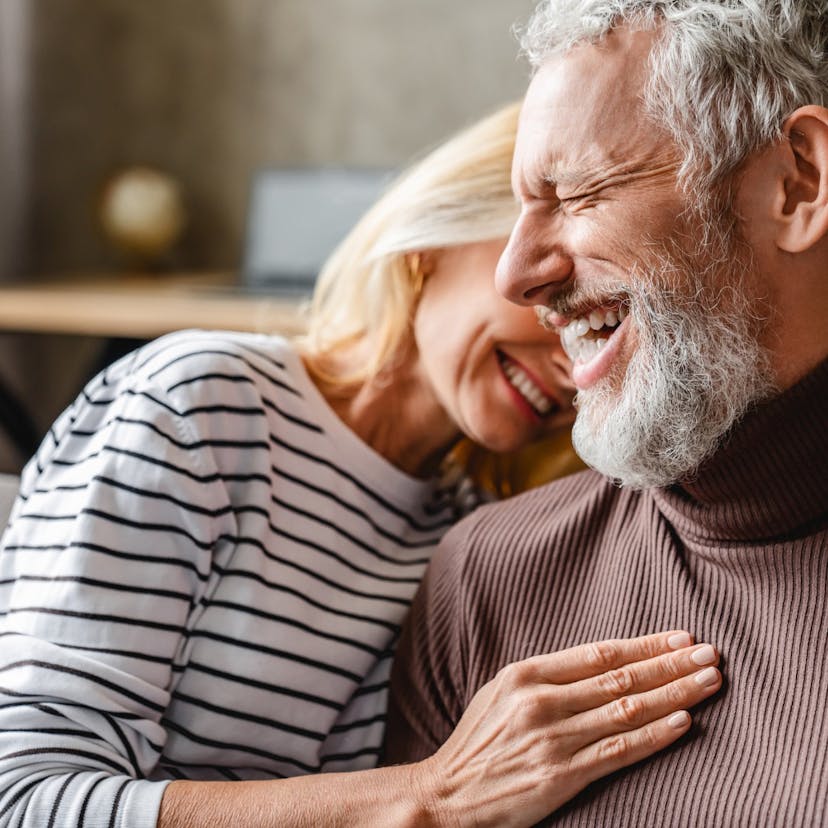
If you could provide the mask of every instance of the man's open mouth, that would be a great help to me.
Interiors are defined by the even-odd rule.
[[[627,308],[623,303],[594,309],[587,313],[570,320],[560,331],[562,345],[573,363],[586,363],[592,360],[604,347],[628,314]]]

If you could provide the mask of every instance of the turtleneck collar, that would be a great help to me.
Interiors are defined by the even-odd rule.
[[[828,526],[828,363],[827,359],[790,389],[751,410],[728,435],[720,449],[702,465],[692,479],[669,488],[651,491],[658,506],[681,536],[708,545],[732,542],[769,542],[798,537]]]

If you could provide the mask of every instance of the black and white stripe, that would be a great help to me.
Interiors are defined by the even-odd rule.
[[[94,380],[58,420],[27,468],[0,555],[0,825],[153,825],[166,779],[271,779],[307,772],[364,768],[375,764],[382,738],[392,648],[402,620],[431,551],[454,517],[450,504],[436,505],[436,486],[412,479],[386,463],[347,430],[324,402],[288,343],[274,337],[186,331],[162,339],[121,360]]]

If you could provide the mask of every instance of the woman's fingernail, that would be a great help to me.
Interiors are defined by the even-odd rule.
[[[670,636],[667,641],[668,645],[673,649],[678,649],[689,646],[692,642],[691,637],[687,632],[679,632]]]
[[[718,682],[719,674],[715,667],[708,667],[698,673],[694,676],[696,683],[704,687],[711,686]]]
[[[691,654],[691,658],[696,664],[701,665],[711,664],[715,661],[716,655],[714,648],[710,645],[703,645]]]
[[[668,725],[674,728],[683,728],[691,720],[687,711],[678,711],[670,716],[667,720]]]

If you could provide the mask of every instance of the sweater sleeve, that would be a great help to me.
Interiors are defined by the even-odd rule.
[[[24,471],[20,493],[0,547],[0,826],[154,826],[165,783],[145,779],[157,768],[165,746],[163,719],[178,675],[188,658],[188,634],[213,583],[213,562],[231,546],[235,524],[225,488],[208,446],[196,441],[187,423],[158,388],[125,379],[113,386],[102,376],[92,383],[50,431],[39,452]]]
[[[466,639],[468,610],[464,580],[468,529],[475,521],[476,513],[461,522],[444,537],[426,571],[402,630],[392,672],[384,756],[384,764],[395,764],[420,760],[433,754],[449,737],[467,705],[466,686],[469,676],[467,663],[469,652]]]

